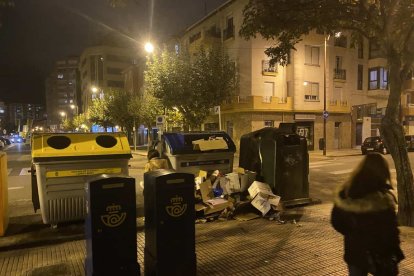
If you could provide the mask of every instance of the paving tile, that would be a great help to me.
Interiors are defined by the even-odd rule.
[[[281,224],[263,219],[258,219],[245,222],[231,221],[196,224],[197,275],[238,275],[242,276],[261,275],[290,275],[294,276],[305,275],[347,275],[347,269],[342,257],[343,253],[343,243],[342,236],[332,229],[329,222],[330,211],[332,206],[328,204],[305,207],[297,212],[303,214],[296,224],[289,223]],[[51,271],[57,275],[85,275],[84,268],[86,250],[84,239],[57,244],[24,249],[13,250],[8,252],[0,252],[0,276],[13,275],[38,276]],[[403,250],[408,258],[400,264],[400,275],[414,275],[414,262],[411,257],[414,252],[414,231],[403,230],[401,237]],[[142,274],[143,269],[145,238],[143,231],[139,231],[137,235],[137,254]]]

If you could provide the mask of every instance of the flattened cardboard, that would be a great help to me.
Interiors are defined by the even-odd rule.
[[[227,200],[220,198],[214,198],[213,190],[212,187],[211,182],[208,178],[207,180],[200,184],[200,191],[203,203],[204,204],[196,204],[200,206],[196,206],[196,211],[199,211],[204,210],[205,215],[221,211],[228,207],[229,203]],[[201,205],[206,206],[203,209]]]
[[[221,149],[228,149],[228,146],[225,140],[221,137],[217,137],[214,139],[207,140],[201,139],[192,141],[192,142],[194,149],[202,151],[214,150]]]

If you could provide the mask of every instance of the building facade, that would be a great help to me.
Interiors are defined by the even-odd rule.
[[[81,55],[79,67],[81,82],[82,106],[82,110],[87,111],[93,97],[102,97],[107,90],[112,89],[124,89],[125,86],[123,70],[137,63],[137,56],[133,49],[122,48],[102,45],[104,46],[98,46],[86,48]]]
[[[8,122],[6,125],[8,132],[27,132],[36,125],[45,126],[46,114],[44,105],[40,104],[26,103],[7,103],[7,114],[6,118]]]
[[[259,37],[245,40],[238,35],[243,20],[242,11],[248,0],[230,0],[187,29],[180,41],[182,47],[186,47],[192,53],[201,45],[210,45],[214,43],[220,43],[235,62],[238,69],[239,87],[233,100],[221,106],[221,117],[223,129],[229,133],[238,145],[241,135],[269,126],[276,127],[282,122],[293,122],[297,124],[297,133],[307,138],[309,150],[318,150],[320,140],[323,136],[324,122],[324,109],[326,118],[326,144],[328,150],[354,147],[360,144],[365,137],[378,134],[380,120],[384,113],[389,93],[386,60],[380,57],[377,49],[366,41],[352,42],[349,34],[343,32],[330,36],[314,32],[309,33],[295,47],[297,51],[291,51],[287,66],[276,65],[270,66],[269,59],[264,51],[274,43]],[[405,123],[407,132],[414,132],[414,115],[413,80],[409,79],[402,97],[402,119]],[[218,116],[211,116],[204,126],[205,129],[210,129],[218,126]]]
[[[79,61],[79,57],[68,57],[68,58],[60,60],[56,62],[52,71],[46,80],[46,84],[45,89],[46,93],[46,97],[47,123],[51,130],[56,130],[65,118],[73,118],[77,113],[81,112],[80,107],[80,84],[78,67]]]

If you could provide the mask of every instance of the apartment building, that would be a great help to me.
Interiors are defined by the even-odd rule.
[[[103,45],[102,46],[98,46],[86,48],[81,55],[79,67],[81,82],[82,106],[83,111],[87,111],[93,97],[102,97],[107,90],[112,89],[124,89],[125,84],[123,70],[136,63],[136,52],[132,49],[122,48]]]
[[[222,44],[236,64],[239,76],[239,88],[233,101],[221,105],[221,117],[223,129],[229,133],[238,145],[242,135],[267,126],[277,127],[281,122],[293,122],[297,124],[297,133],[307,138],[309,151],[318,149],[319,140],[323,137],[324,121],[323,111],[326,110],[327,149],[349,148],[360,144],[364,137],[378,134],[380,121],[384,113],[389,93],[386,60],[380,57],[378,49],[366,41],[352,42],[348,33],[344,32],[329,36],[315,32],[308,34],[295,47],[297,51],[291,51],[287,66],[274,65],[270,66],[269,59],[264,52],[274,42],[265,40],[260,37],[246,41],[238,35],[243,20],[242,11],[248,0],[230,0],[187,29],[180,39],[181,47],[187,47],[192,54],[200,45]],[[402,102],[402,115],[408,133],[414,132],[414,82],[411,78],[407,83]],[[204,125],[205,129],[218,128],[218,115],[210,117]]]
[[[26,103],[7,103],[6,106],[7,113],[6,118],[7,121],[5,127],[9,129],[7,131],[26,132],[34,126],[34,124],[38,124],[43,126],[46,118],[45,109],[42,104]]]
[[[46,84],[45,88],[46,94],[46,108],[48,116],[47,123],[51,129],[56,130],[64,118],[73,118],[76,114],[80,112],[80,92],[79,73],[78,69],[79,59],[78,57],[69,57],[56,61],[56,62],[52,71],[46,80]]]

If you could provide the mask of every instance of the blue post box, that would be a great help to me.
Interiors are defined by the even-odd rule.
[[[145,248],[144,253],[145,275],[150,276],[191,276],[196,275],[195,232],[194,185],[194,175],[186,173],[176,173],[170,170],[159,170],[144,174],[144,195],[145,199],[144,203],[145,213]]]
[[[135,179],[128,177],[112,177],[103,175],[88,182],[86,188],[87,212],[85,229],[86,235],[86,248],[87,254],[85,262],[86,275],[116,275],[133,276],[140,275],[140,268],[137,262],[136,212]]]

